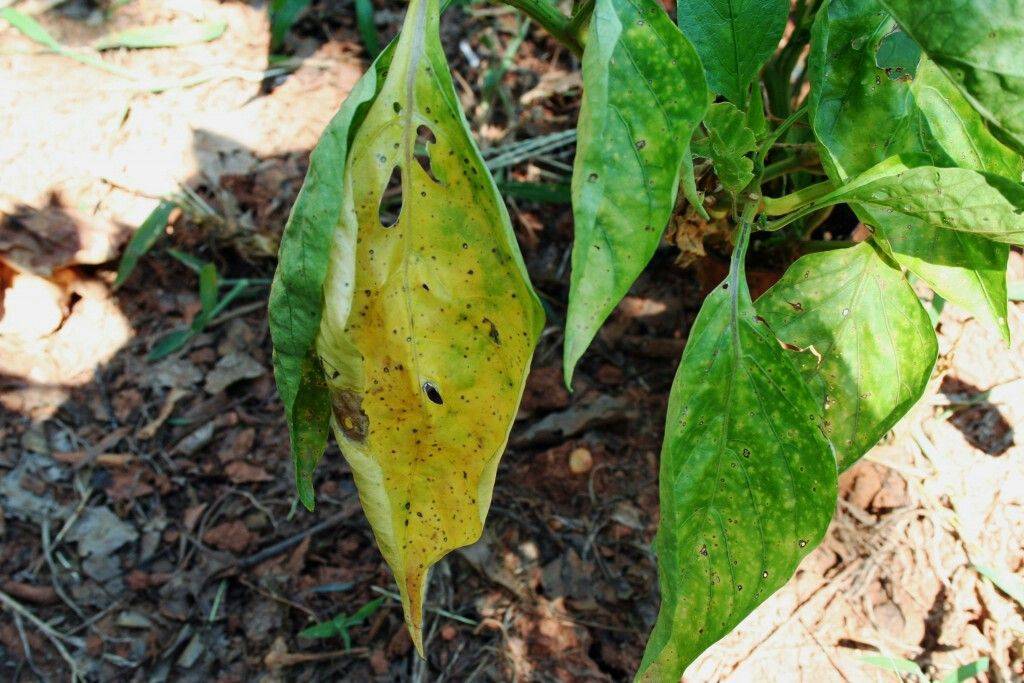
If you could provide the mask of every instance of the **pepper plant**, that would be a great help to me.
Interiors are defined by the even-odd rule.
[[[660,467],[660,524],[653,546],[659,569],[661,608],[637,675],[642,680],[669,681],[788,580],[803,557],[821,541],[836,506],[838,473],[853,465],[921,398],[938,350],[932,323],[909,278],[986,320],[1008,340],[1006,267],[1010,245],[1024,245],[1024,2],[1015,0],[678,0],[676,25],[657,0],[582,0],[567,15],[548,0],[508,0],[579,57],[583,84],[572,189],[575,236],[564,340],[566,382],[598,330],[651,259],[673,214],[728,230],[734,246],[728,275],[706,298],[691,330],[670,395]],[[313,473],[332,429],[351,470],[373,532],[399,586],[407,624],[420,654],[427,570],[450,551],[479,539],[503,451],[544,319],[502,202],[461,111],[439,36],[440,0],[410,0],[401,33],[374,61],[322,135],[284,234],[270,304],[275,373],[289,423],[299,498],[313,509]],[[809,247],[769,291],[752,301],[743,269],[762,244],[781,242]],[[813,232],[834,219],[845,204],[868,230],[861,241],[808,242]],[[387,201],[387,188],[401,187],[397,211]]]

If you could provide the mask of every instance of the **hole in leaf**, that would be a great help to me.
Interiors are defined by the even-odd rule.
[[[429,400],[438,405],[443,405],[443,399],[436,385],[429,381],[423,383],[423,390]]]
[[[400,167],[394,166],[387,185],[382,194],[378,209],[378,215],[381,225],[386,228],[394,226],[398,219],[402,205],[402,175]]]
[[[429,146],[436,143],[436,137],[431,129],[428,126],[420,124],[417,129],[417,137],[414,150],[414,155],[416,160],[423,169],[426,174],[436,183],[440,184],[440,182],[432,171]]]
[[[401,113],[402,109],[402,107],[400,103],[396,101],[394,102],[393,103],[393,109],[396,114],[397,114]]]

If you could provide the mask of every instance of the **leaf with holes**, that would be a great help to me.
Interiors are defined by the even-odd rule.
[[[496,469],[519,403],[532,353],[543,324],[542,309],[529,283],[504,205],[467,129],[440,44],[438,0],[413,0],[386,69],[377,64],[382,78],[361,122],[348,132],[350,141],[339,179],[340,210],[330,236],[328,269],[322,286],[324,306],[315,345],[330,396],[334,432],[352,470],[363,506],[382,552],[395,575],[413,642],[422,653],[423,597],[428,569],[452,550],[478,539],[491,497]]]
[[[767,320],[778,338],[803,350],[793,358],[823,410],[824,430],[834,446],[840,469],[846,469],[866,452],[917,402],[927,386],[937,355],[937,343],[930,319],[900,269],[868,241],[849,248],[831,250],[802,257],[788,269],[782,279],[756,301],[757,312]]]
[[[906,57],[901,76],[885,70],[884,47],[901,35],[905,54],[910,52],[895,23],[877,0],[832,0],[823,5],[815,21],[809,70],[812,87],[810,101],[813,130],[821,145],[825,169],[834,180],[843,181],[872,167],[894,153],[926,153],[933,166],[959,166],[997,173],[1013,169],[1014,155],[988,135],[980,116],[956,97],[951,83],[924,57],[916,64]],[[884,234],[878,241],[900,264],[914,272],[940,295],[979,316],[991,320],[1007,337],[1005,279],[1008,248],[977,236],[936,227],[917,226],[914,230],[899,229],[900,223],[890,224],[887,216],[855,204],[857,215]]]
[[[677,4],[679,26],[695,47],[703,63],[711,90],[722,95],[741,108],[746,109],[749,87],[763,65],[776,49],[785,28],[790,6],[789,0],[680,0]]]
[[[790,578],[800,560],[822,540],[838,497],[835,455],[820,428],[821,410],[790,358],[754,310],[742,268],[748,234],[740,235],[728,278],[707,297],[692,328],[670,395],[660,473],[661,517],[655,544],[663,603],[640,668],[640,680],[675,681],[694,658],[729,631]]]
[[[922,2],[918,0],[882,0],[882,4],[890,11],[904,29],[960,90],[972,105],[990,124],[997,135],[1020,154],[1024,154],[1024,59],[1021,52],[1024,41],[1024,5],[1018,0],[947,0],[943,2]]]
[[[584,92],[577,134],[578,141],[572,184],[575,236],[564,357],[566,381],[570,383],[573,369],[605,319],[624,296],[653,255],[674,206],[688,141],[708,104],[699,58],[656,0],[596,0],[583,61]]]

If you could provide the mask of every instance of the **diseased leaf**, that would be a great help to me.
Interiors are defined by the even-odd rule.
[[[939,151],[949,157],[953,165],[975,170],[988,172],[1013,180],[1020,180],[1024,171],[1024,159],[1005,146],[991,134],[981,117],[951,82],[934,63],[925,58],[920,65],[918,75],[910,86],[917,107],[924,121],[920,128],[924,148],[932,153],[933,158],[939,158]]]
[[[707,93],[697,53],[655,0],[596,0],[583,59],[584,91],[577,132],[577,150],[572,183],[575,234],[564,352],[565,379],[570,382],[573,369],[598,330],[652,257],[673,209],[689,140],[707,105]]]
[[[809,98],[811,125],[822,148],[821,159],[832,180],[841,181],[866,170],[894,154],[920,151],[913,126],[915,111],[908,84],[904,81],[890,79],[876,63],[876,55],[882,41],[895,27],[894,21],[886,14],[877,0],[827,0],[817,14],[812,33],[811,51],[808,58],[808,74],[812,86]]]
[[[867,207],[885,229],[886,236],[899,231],[941,229],[957,231],[1012,245],[1024,245],[1024,186],[992,174],[954,167],[944,168],[925,165],[929,159],[918,155],[902,155],[886,161],[856,177],[821,200],[823,204],[846,201]]]
[[[310,349],[310,353],[303,359],[297,391],[289,419],[289,428],[297,492],[300,500],[306,508],[312,511],[315,505],[315,493],[313,485],[313,474],[323,455],[327,441],[332,411],[332,405],[320,359]]]
[[[820,427],[821,412],[789,356],[755,312],[746,283],[742,261],[749,232],[739,237],[729,277],[706,298],[692,329],[670,395],[659,482],[661,519],[654,546],[658,561],[662,604],[637,677],[645,681],[678,681],[685,667],[701,652],[724,635],[789,579],[801,559],[821,541],[834,510],[837,494],[837,474],[834,454]]]
[[[422,653],[423,601],[428,569],[452,550],[478,540],[490,501],[496,468],[517,410],[533,350],[543,324],[543,311],[529,284],[505,208],[466,127],[440,43],[438,27],[438,0],[412,0],[388,68],[363,120],[348,133],[351,140],[335,190],[340,196],[339,218],[331,222],[328,272],[323,284],[323,313],[315,343],[331,398],[334,432],[353,473],[360,498],[384,557],[395,575],[413,642]],[[389,184],[400,207],[392,212],[385,197]]]
[[[779,339],[805,350],[793,357],[810,389],[824,410],[824,430],[834,446],[841,471],[849,467],[880,440],[924,393],[937,357],[937,342],[929,317],[902,272],[869,241],[855,246],[806,255],[791,266],[781,280],[756,301],[757,312],[766,319]]]
[[[677,4],[678,23],[683,32],[695,47],[705,68],[708,83],[712,91],[722,95],[745,110],[750,85],[763,65],[776,49],[784,31],[790,7],[790,0],[680,0]]]
[[[696,153],[712,161],[717,175],[723,186],[734,196],[743,190],[753,178],[753,160],[747,155],[756,149],[755,134],[747,127],[745,114],[727,101],[710,105],[703,121],[704,126],[708,133],[708,137],[695,142],[693,146]]]
[[[895,23],[877,0],[832,0],[823,5],[816,19],[808,68],[812,87],[810,101],[813,130],[822,147],[821,158],[830,177],[838,183],[865,171],[891,155],[902,153],[927,153],[933,166],[949,166],[976,157],[983,163],[967,167],[989,171],[1006,165],[1008,151],[970,133],[984,127],[977,112],[951,99],[941,101],[953,85],[923,57],[914,81],[890,79],[878,65],[878,54],[887,37],[894,35]],[[1005,270],[1008,248],[980,237],[944,229],[886,230],[899,226],[882,225],[886,217],[874,214],[869,208],[853,206],[859,217],[885,234],[879,236],[879,244],[901,264],[919,276],[940,295],[979,316],[994,321],[1005,337],[1009,333],[1006,325]],[[957,124],[949,114],[952,110],[960,120]],[[958,133],[952,129],[959,124],[964,129]]]
[[[903,28],[961,91],[974,107],[993,127],[1003,141],[1024,155],[1024,60],[1021,53],[1024,42],[1024,5],[1018,0],[947,0],[943,2],[923,2],[919,0],[881,0]]]

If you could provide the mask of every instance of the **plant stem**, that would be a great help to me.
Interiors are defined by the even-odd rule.
[[[582,46],[576,29],[573,25],[573,21],[560,12],[549,0],[502,0],[506,4],[523,12],[543,26],[551,35],[568,48],[578,57],[582,56]]]
[[[763,198],[764,211],[766,215],[777,216],[801,209],[809,205],[833,191],[835,186],[829,181],[825,181],[801,189],[780,198]]]
[[[799,155],[795,155],[765,166],[761,180],[762,183],[767,182],[795,170],[810,170],[812,163],[816,161],[817,157],[813,156]]]

